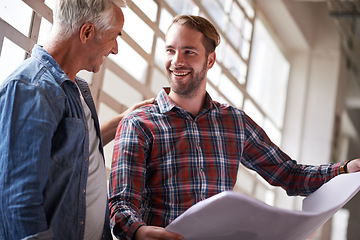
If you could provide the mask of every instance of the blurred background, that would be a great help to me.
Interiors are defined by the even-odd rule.
[[[330,162],[340,162],[360,156],[360,77],[359,30],[360,2],[355,0],[133,0],[124,10],[125,24],[122,38],[118,37],[119,51],[117,55],[108,57],[98,73],[80,72],[79,76],[87,80],[90,85],[101,123],[122,112],[136,102],[156,96],[164,86],[169,86],[163,71],[164,35],[174,16],[178,14],[191,14],[204,16],[215,24],[221,35],[221,42],[216,51],[217,61],[208,74],[208,92],[214,100],[232,105],[243,110],[267,132],[272,141],[278,145],[294,159],[303,164],[320,164]],[[29,56],[34,44],[44,44],[52,26],[52,11],[55,0],[0,0],[0,83],[25,59]],[[255,173],[240,166],[236,185],[234,190],[254,197],[270,205],[291,210],[301,210],[302,197],[290,197],[281,189],[270,186]],[[360,208],[356,206],[360,201],[360,195],[355,197],[331,219],[312,235],[310,239],[327,240],[360,239]],[[113,142],[105,147],[107,169],[111,166]]]

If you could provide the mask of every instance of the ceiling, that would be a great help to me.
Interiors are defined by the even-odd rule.
[[[298,6],[307,6],[310,8],[317,8],[320,6],[326,6],[330,18],[335,23],[335,27],[338,33],[342,45],[342,49],[347,59],[347,65],[351,70],[358,89],[360,86],[360,18],[360,0],[291,0]],[[354,86],[349,89],[350,98],[347,102],[348,107],[353,108],[360,108],[360,93],[353,88]]]
[[[326,2],[329,10],[329,14],[334,21],[337,29],[340,35],[341,40],[343,49],[348,59],[348,64],[357,76],[360,72],[360,48],[359,50],[360,28],[359,20],[360,14],[360,2],[357,0],[327,0]]]

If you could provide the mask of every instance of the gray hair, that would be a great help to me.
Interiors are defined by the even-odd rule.
[[[58,33],[64,37],[73,33],[79,29],[84,23],[89,22],[93,23],[100,31],[106,31],[110,26],[111,21],[114,17],[113,4],[118,7],[127,7],[129,0],[56,0],[56,6],[54,12],[54,27],[57,29]]]

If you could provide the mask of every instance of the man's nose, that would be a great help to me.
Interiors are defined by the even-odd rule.
[[[117,40],[115,40],[113,46],[111,50],[111,53],[115,55],[118,53],[118,44]]]
[[[176,66],[180,66],[184,65],[184,58],[182,54],[180,53],[176,53],[173,58],[172,61],[172,65]]]

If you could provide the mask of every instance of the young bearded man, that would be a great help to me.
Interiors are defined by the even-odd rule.
[[[298,164],[272,143],[264,131],[241,110],[228,105],[213,101],[206,91],[206,73],[214,65],[216,57],[215,49],[221,39],[213,25],[203,17],[184,15],[175,18],[165,37],[165,58],[164,65],[170,86],[160,92],[155,103],[137,110],[123,119],[117,130],[110,181],[110,215],[114,234],[121,239],[182,239],[180,235],[165,231],[164,227],[194,204],[223,191],[232,190],[236,182],[238,167],[240,163],[259,174],[272,185],[283,187],[289,195],[307,195],[319,188],[322,184],[341,173],[359,171],[360,159],[345,163],[326,164],[319,166],[311,166]]]

